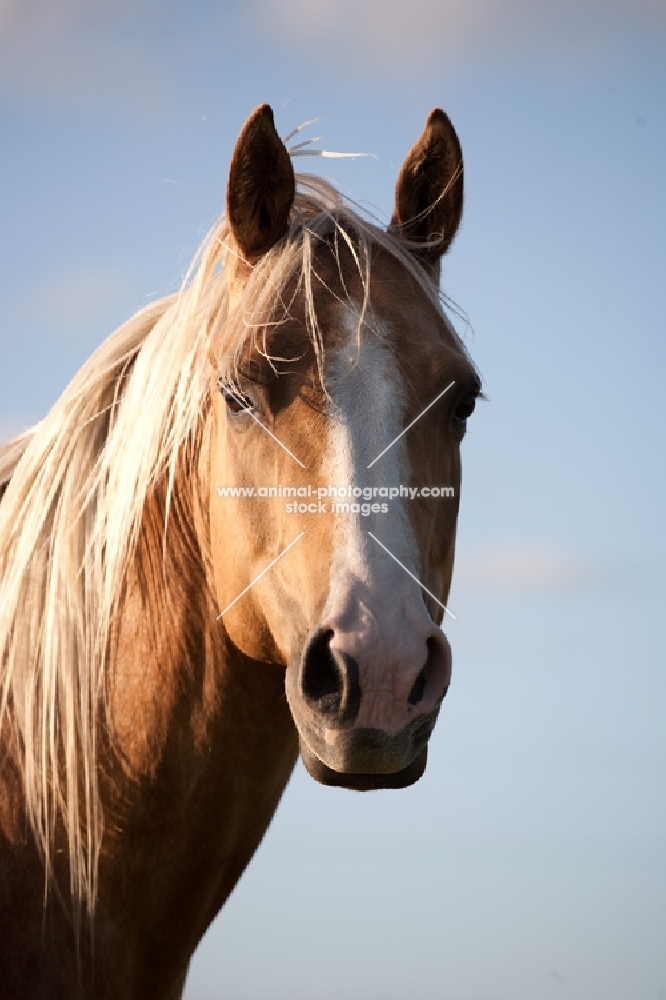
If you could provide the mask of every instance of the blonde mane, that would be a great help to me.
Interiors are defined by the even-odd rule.
[[[265,351],[267,327],[286,318],[285,288],[297,288],[305,303],[306,325],[321,372],[323,363],[323,339],[314,307],[315,255],[321,240],[332,237],[353,254],[367,297],[371,250],[378,245],[400,261],[432,302],[439,303],[437,287],[400,239],[362,216],[359,210],[322,179],[299,174],[299,187],[287,236],[255,265],[242,297],[230,315],[225,259],[233,252],[229,226],[222,216],[200,248],[180,292],[145,307],[113,333],[90,357],[43,421],[0,451],[0,489],[9,480],[0,507],[0,730],[21,770],[28,819],[44,861],[47,879],[52,876],[55,830],[64,829],[68,843],[71,890],[75,904],[93,915],[97,891],[97,866],[104,828],[98,773],[97,745],[106,724],[107,661],[111,625],[121,585],[139,536],[146,499],[159,483],[167,483],[167,509],[183,447],[194,447],[209,407],[212,384],[211,355],[218,360],[218,376],[234,380],[240,351],[250,338]]]

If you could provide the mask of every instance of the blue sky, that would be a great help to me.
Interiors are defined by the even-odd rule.
[[[435,735],[426,776],[410,790],[362,796],[319,787],[298,768],[263,846],[194,959],[186,1000],[288,998],[292,1000],[551,1000],[665,1000],[666,992],[666,874],[664,582],[664,266],[666,258],[666,14],[662,0],[563,0],[557,5],[531,0],[257,0],[245,4],[143,0],[0,0],[1,242],[0,256],[0,440],[42,416],[92,349],[138,306],[175,288],[200,240],[223,206],[229,156],[239,127],[257,103],[271,102],[282,134],[318,115],[327,148],[372,152],[376,159],[303,162],[388,219],[397,170],[432,106],[444,106],[459,132],[467,161],[464,223],[443,269],[444,287],[469,318],[458,325],[484,377],[489,401],[478,407],[464,447],[464,482],[457,569],[450,605],[458,618],[446,627],[454,651],[454,681]]]

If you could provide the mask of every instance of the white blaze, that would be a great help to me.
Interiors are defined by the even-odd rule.
[[[328,599],[322,621],[335,629],[331,645],[343,648],[359,661],[364,673],[362,707],[358,725],[367,715],[367,725],[378,726],[384,716],[386,727],[390,729],[396,701],[405,702],[417,668],[424,662],[424,628],[431,624],[418,586],[367,533],[371,530],[403,564],[419,577],[418,547],[403,499],[348,497],[332,497],[330,502],[355,504],[357,513],[335,513],[334,548]],[[349,337],[331,357],[327,369],[327,388],[330,394],[327,456],[324,465],[330,487],[389,487],[409,484],[409,467],[406,438],[399,439],[369,471],[366,466],[405,428],[405,385],[387,341],[367,326],[359,339],[357,314],[345,306],[341,322]],[[388,504],[388,511],[364,514],[357,508],[364,504]]]

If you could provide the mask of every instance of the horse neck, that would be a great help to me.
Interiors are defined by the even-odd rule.
[[[113,925],[134,928],[142,962],[165,965],[162,944],[151,958],[148,944],[170,936],[175,964],[185,961],[242,873],[269,823],[296,760],[299,745],[284,694],[284,670],[246,658],[227,640],[209,582],[205,509],[192,500],[191,472],[176,481],[165,533],[166,488],[163,483],[146,504],[135,558],[127,575],[112,638],[108,677],[109,763],[105,807],[105,837],[100,874],[100,917]]]
[[[146,501],[136,548],[125,578],[112,631],[108,673],[108,722],[113,747],[128,774],[134,779],[157,773],[175,731],[181,728],[181,739],[192,726],[191,715],[198,700],[201,713],[206,714],[205,696],[214,688],[213,678],[224,656],[223,636],[215,628],[215,608],[207,567],[207,542],[204,531],[205,510],[200,509],[196,488],[182,461],[167,502],[166,476]]]
[[[230,773],[229,787],[238,790],[246,779],[258,801],[266,795],[270,817],[293,766],[297,751],[296,735],[284,692],[284,667],[255,660],[236,649],[218,618],[219,608],[214,592],[209,533],[209,457],[211,420],[206,421],[195,459],[181,460],[168,504],[166,479],[160,483],[145,503],[136,551],[127,572],[112,630],[107,675],[107,729],[109,736],[105,756],[110,776],[105,813],[131,808],[140,814],[158,786],[173,804],[191,800],[197,781],[217,786],[217,800],[232,805],[222,786]],[[124,815],[117,816],[122,827]]]

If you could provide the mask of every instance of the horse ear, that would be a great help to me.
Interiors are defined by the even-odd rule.
[[[463,200],[463,162],[461,146],[452,124],[443,110],[437,108],[430,112],[423,132],[406,157],[397,179],[395,208],[390,228],[411,242],[426,244],[422,249],[415,249],[415,254],[428,266],[437,265],[441,257],[448,249],[456,233],[461,219]]]
[[[267,103],[255,109],[245,123],[236,142],[231,162],[227,191],[227,216],[234,239],[243,257],[251,263],[265,253],[287,232],[290,214],[295,194],[295,180],[291,159],[275,128],[273,112]]]

